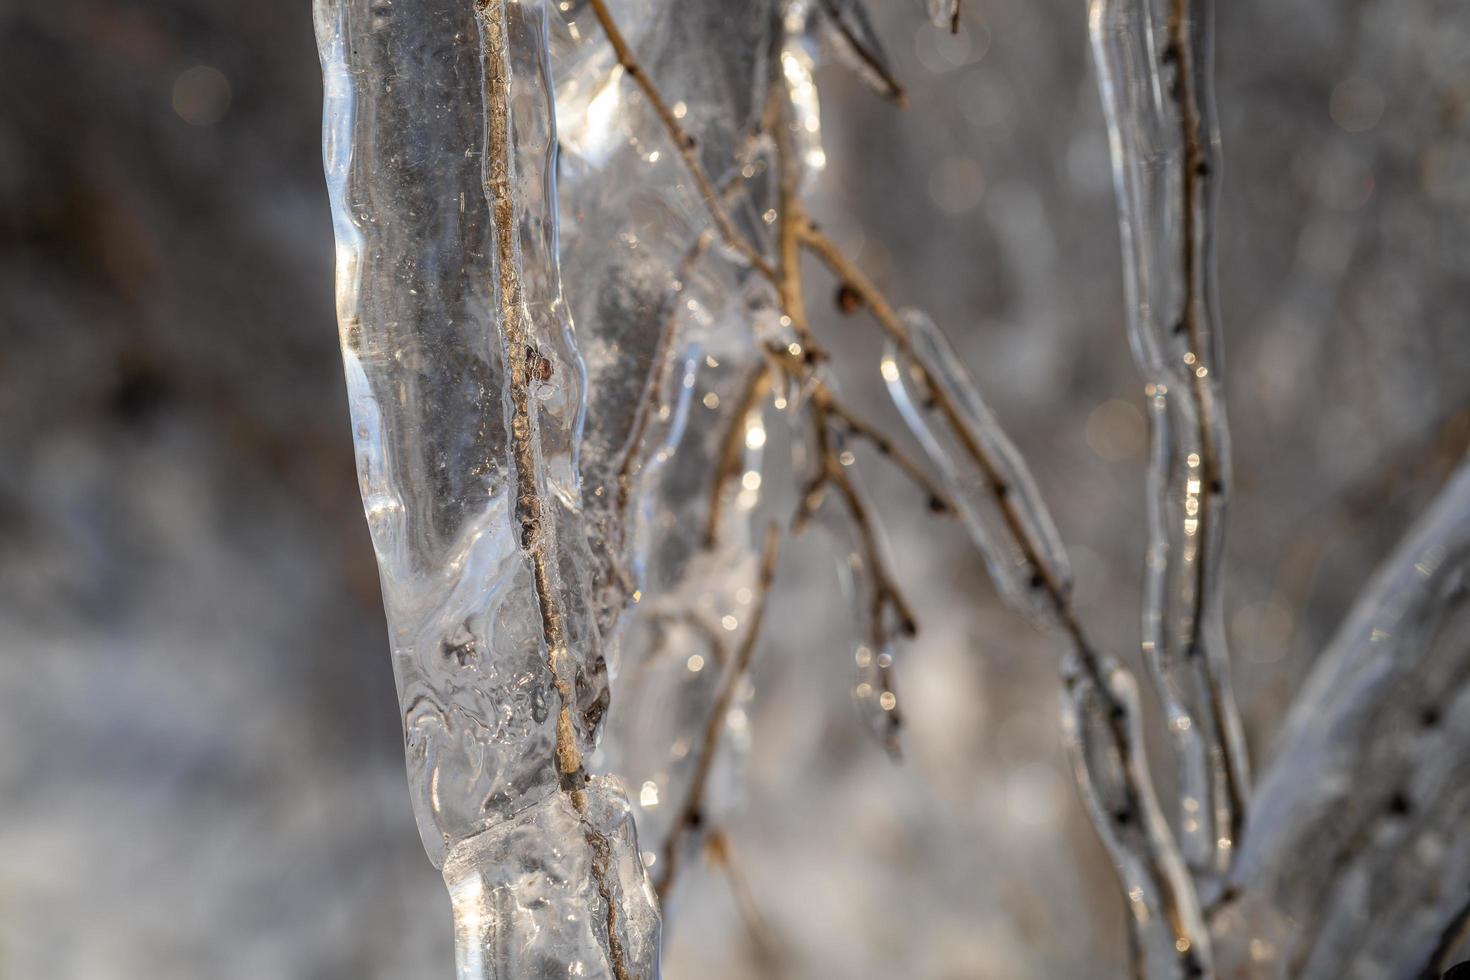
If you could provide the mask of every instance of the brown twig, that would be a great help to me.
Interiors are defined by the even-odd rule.
[[[684,835],[698,829],[704,823],[703,804],[707,785],[731,705],[753,661],[779,559],[781,536],[779,528],[773,524],[768,528],[761,561],[757,596],[741,642],[727,670],[708,716],[686,797],[670,829],[661,859],[656,866],[662,869],[654,888],[662,905],[675,879]]]
[[[741,866],[735,855],[730,835],[723,828],[715,827],[707,833],[704,852],[711,864],[723,871],[730,886],[733,899],[749,934],[762,977],[772,978],[783,974],[778,944],[773,930],[760,910],[749,882],[741,871]]]
[[[885,296],[857,265],[850,261],[824,232],[807,218],[801,224],[802,243],[816,253],[844,285],[853,291],[896,346],[903,358],[916,368],[931,400],[967,453],[980,469],[1011,534],[1017,542],[1023,557],[1035,573],[1034,586],[1045,593],[1063,629],[1072,638],[1086,665],[1097,663],[1094,648],[1087,640],[1071,603],[1070,594],[1054,568],[1042,558],[1043,550],[1028,531],[1000,466],[970,427],[959,408],[944,388],[934,381],[935,374],[914,347],[909,330]]]
[[[917,631],[917,620],[889,571],[878,542],[876,528],[864,499],[853,483],[832,443],[832,424],[829,403],[819,397],[810,400],[817,469],[804,489],[793,528],[799,534],[820,506],[829,487],[835,488],[843,501],[863,552],[863,558],[873,582],[873,594],[869,611],[869,632],[874,646],[880,648],[890,640],[887,613],[892,610],[902,633],[912,637]]]
[[[830,422],[839,425],[852,435],[868,442],[882,456],[890,460],[927,495],[930,510],[936,514],[951,515],[957,513],[957,509],[947,496],[920,466],[883,433],[864,421],[836,399],[829,386],[824,384],[814,388],[810,398],[825,401],[825,409]]]
[[[794,355],[804,357],[808,363],[814,363],[821,358],[810,329],[805,306],[800,265],[798,187],[800,179],[800,168],[791,144],[792,138],[788,99],[782,97],[783,86],[773,79],[767,115],[767,127],[773,134],[778,178],[777,273],[776,286],[785,321],[792,328],[802,349],[790,351]]]
[[[807,221],[797,196],[798,165],[790,143],[789,118],[776,94],[780,89],[773,84],[772,92],[777,104],[767,115],[774,132],[780,186],[778,290],[784,311],[800,342],[795,346],[767,351],[788,376],[810,389],[806,403],[812,426],[816,457],[816,471],[803,494],[794,527],[799,532],[814,511],[828,485],[835,486],[842,497],[863,550],[873,584],[873,599],[869,614],[870,635],[876,652],[889,641],[886,614],[891,608],[907,636],[916,633],[916,619],[888,571],[867,506],[848,475],[832,440],[834,416],[850,426],[855,416],[845,411],[838,415],[835,396],[815,370],[821,359],[810,337],[802,287],[801,248]]]
[[[1082,671],[1102,702],[1110,738],[1120,757],[1127,812],[1115,815],[1115,819],[1134,821],[1142,818],[1146,788],[1127,761],[1133,742],[1127,726],[1128,709],[1116,696],[1106,676],[1101,656],[1088,638],[1067,589],[1057,571],[1044,559],[1041,544],[1030,535],[1002,470],[944,388],[934,382],[935,374],[915,349],[908,329],[884,294],[811,220],[804,219],[801,227],[802,243],[820,257],[844,286],[851,290],[888,336],[906,361],[914,366],[934,406],[984,476],[987,488],[1028,565],[1033,569],[1032,587],[1045,594],[1060,629],[1068,638]],[[1182,906],[1164,869],[1150,856],[1149,872],[1164,893],[1169,906],[1171,928],[1188,949],[1189,940],[1179,910]]]

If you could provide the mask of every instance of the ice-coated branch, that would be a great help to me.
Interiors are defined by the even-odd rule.
[[[635,484],[645,466],[656,454],[673,426],[668,424],[674,414],[672,405],[668,404],[667,382],[677,357],[676,341],[682,318],[679,302],[693,269],[709,248],[712,235],[707,231],[698,236],[677,267],[666,314],[652,358],[652,366],[644,389],[640,394],[634,423],[623,450],[616,477],[616,503],[613,510],[613,523],[619,535],[625,535],[631,522],[631,509],[635,492]],[[625,549],[620,542],[610,546],[619,571],[624,578],[630,578],[626,569],[621,567]],[[629,594],[637,591],[635,583]]]
[[[819,370],[824,358],[809,329],[800,264],[806,220],[800,197],[808,175],[823,165],[811,58],[804,37],[818,25],[837,34],[840,43],[861,49],[859,71],[890,97],[898,90],[864,13],[855,2],[824,4],[818,12],[798,3],[771,7],[770,75],[760,133],[773,155],[776,181],[774,263],[750,263],[774,289],[767,301],[777,310],[755,348],[766,363],[749,369],[733,401],[715,454],[702,540],[706,549],[723,548],[722,529],[733,504],[738,505],[759,483],[759,473],[747,468],[746,451],[751,434],[764,439],[764,429],[750,424],[768,397],[785,406],[787,391],[811,423],[815,463],[796,523],[798,530],[829,488],[836,490],[860,546],[863,581],[874,583],[871,601],[864,600],[863,620],[871,624],[867,645],[882,651],[860,665],[859,702],[869,701],[890,746],[899,715],[892,683],[891,635],[913,633],[913,617],[897,588],[878,540],[879,530],[854,476],[844,469],[853,461],[841,445],[841,437],[852,433],[871,442],[921,486],[932,510],[945,513],[950,507],[921,470],[886,439],[839,404]],[[618,66],[636,83],[674,145],[689,149],[680,155],[703,195],[715,227],[724,227],[724,195],[709,194],[710,181],[694,148],[698,145],[662,95],[605,4],[591,6],[616,53]],[[761,166],[743,167],[747,177],[760,172]],[[725,398],[715,397],[708,405],[726,405]]]
[[[720,531],[731,493],[731,485],[746,472],[745,459],[750,421],[758,412],[761,403],[769,397],[771,389],[771,370],[768,365],[762,364],[752,370],[745,381],[720,443],[711,485],[703,540],[704,548],[713,548],[719,543]]]
[[[1154,0],[1090,0],[1089,11],[1094,57],[1109,131],[1124,261],[1130,342],[1139,371],[1144,376],[1153,437],[1148,483],[1149,540],[1145,560],[1143,651],[1166,711],[1180,771],[1179,830],[1186,859],[1204,884],[1217,886],[1239,841],[1249,789],[1245,745],[1232,690],[1223,623],[1220,565],[1230,476],[1213,274],[1214,192],[1216,135],[1212,101],[1212,0],[1169,0],[1166,17],[1156,14]]]
[[[583,765],[608,706],[605,662],[586,580],[588,541],[582,520],[577,455],[585,408],[583,369],[561,292],[556,221],[556,136],[545,2],[434,0],[388,5],[350,0],[320,0],[315,14],[326,83],[325,154],[338,243],[338,308],[362,492],[380,568],[404,721],[414,811],[429,855],[444,873],[455,915],[456,963],[464,980],[556,974],[656,978],[659,917],[638,852],[628,804],[614,782],[588,775]]]
[[[1196,893],[1158,800],[1144,752],[1136,683],[1127,667],[1098,651],[1088,638],[1071,602],[1069,569],[1055,527],[1024,462],[964,372],[959,358],[929,318],[911,311],[900,315],[887,312],[905,332],[892,335],[881,369],[896,405],[942,474],[1004,600],[1039,627],[1058,630],[1066,642],[1061,664],[1064,687],[1062,718],[1077,781],[1095,829],[1112,856],[1129,907],[1136,970],[1147,979],[1201,977],[1210,970],[1211,952]],[[886,302],[852,269],[848,278],[873,310],[888,310]]]
[[[1470,812],[1470,465],[1463,462],[1437,500],[1370,581],[1294,703],[1272,763],[1260,783],[1228,891],[1231,898],[1211,923],[1232,978],[1437,978],[1461,933],[1470,899],[1470,840],[1463,831]]]
[[[874,89],[900,106],[907,106],[907,96],[901,82],[895,77],[861,0],[819,0],[821,9],[826,16],[839,51],[845,58]]]

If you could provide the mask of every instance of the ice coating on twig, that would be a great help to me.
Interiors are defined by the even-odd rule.
[[[1154,443],[1148,482],[1149,528],[1142,621],[1143,650],[1168,716],[1181,776],[1179,831],[1191,869],[1214,885],[1228,869],[1244,816],[1248,790],[1247,754],[1232,691],[1223,624],[1220,566],[1229,483],[1229,438],[1224,415],[1213,272],[1215,144],[1212,92],[1212,12],[1210,0],[1168,0],[1167,16],[1159,16],[1151,0],[1092,0],[1089,7],[1094,57],[1109,131],[1124,261],[1130,343],[1149,398]]]
[[[1136,682],[1125,667],[1109,659],[1075,648],[1063,657],[1063,731],[1074,765],[1076,780],[1093,823],[1113,859],[1128,905],[1135,969],[1147,980],[1184,980],[1209,975],[1212,963],[1209,942],[1192,882],[1160,808],[1144,754]]]
[[[1238,898],[1222,909],[1214,924],[1220,948],[1245,978],[1329,978],[1436,977],[1451,964],[1443,961],[1463,936],[1470,909],[1470,842],[1463,830],[1470,811],[1470,468],[1464,462],[1433,505],[1364,589],[1334,640],[1314,668],[1292,709],[1272,764],[1261,782],[1230,886]]]
[[[816,8],[820,12],[827,36],[841,59],[870,87],[881,95],[902,104],[906,99],[902,85],[897,79],[862,0],[816,0]],[[804,0],[791,4],[794,11],[809,6]]]
[[[315,15],[327,89],[325,155],[338,241],[338,308],[362,494],[379,562],[405,727],[409,773],[416,817],[429,855],[444,871],[454,904],[460,976],[506,978],[555,972],[620,978],[657,976],[658,913],[638,856],[629,808],[615,784],[587,776],[581,758],[594,744],[608,701],[604,657],[584,575],[589,563],[578,481],[577,455],[584,409],[582,368],[561,294],[557,254],[554,118],[544,2],[425,0],[389,5],[348,0],[320,0]]]
[[[1150,979],[1206,976],[1212,958],[1195,888],[1158,801],[1147,764],[1140,727],[1136,683],[1126,667],[1092,648],[1071,605],[1069,567],[1052,519],[1020,457],[963,372],[959,358],[928,318],[911,312],[900,315],[906,332],[892,338],[881,367],[894,401],[938,468],[989,567],[999,593],[1040,626],[1057,628],[1067,644],[1061,667],[1064,684],[1063,727],[1072,751],[1077,782],[1096,829],[1112,857],[1131,910],[1130,929],[1139,975]]]
[[[979,394],[949,342],[925,314],[911,310],[900,313],[911,342],[910,353],[891,341],[880,366],[892,400],[938,470],[989,570],[998,591],[1008,603],[1039,625],[1055,622],[1055,603],[1048,593],[1047,576],[1062,594],[1070,592],[1071,578],[1068,561],[1058,533],[1024,461]],[[958,416],[952,422],[929,388],[936,384]],[[959,426],[983,452],[983,458],[969,451]]]

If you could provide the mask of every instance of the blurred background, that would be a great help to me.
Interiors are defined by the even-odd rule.
[[[307,0],[0,0],[0,656],[0,978],[420,978],[452,975],[448,901],[412,826],[377,579],[356,488],[332,304],[331,231],[319,159],[320,85]],[[1286,705],[1367,575],[1436,490],[1470,440],[1470,7],[1444,0],[1320,4],[1306,0],[1239,0],[1219,5],[1218,98],[1225,146],[1219,268],[1237,475],[1226,568],[1237,685],[1256,767],[1265,766]],[[847,706],[851,653],[830,644],[844,618],[820,546],[792,555],[756,672],[746,801],[726,827],[741,876],[697,868],[682,878],[666,923],[667,977],[1041,978],[1121,975],[1124,914],[1108,864],[1080,810],[1058,740],[1055,661],[1046,641],[1001,608],[974,552],[889,469],[867,470],[922,632],[899,667],[908,725],[903,763],[888,761]],[[895,110],[834,66],[821,75],[829,165],[817,216],[898,302],[925,306],[951,337],[1034,469],[1072,554],[1082,614],[1116,653],[1137,661],[1145,432],[1141,389],[1125,345],[1115,209],[1080,0],[968,0],[957,38],[933,30],[912,2],[873,5],[912,106]],[[830,311],[817,321],[855,402],[894,433],[900,428],[876,381],[877,337]]]

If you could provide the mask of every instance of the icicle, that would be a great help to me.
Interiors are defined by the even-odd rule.
[[[791,129],[792,149],[799,164],[799,176],[795,189],[798,194],[807,189],[826,167],[826,156],[823,148],[819,96],[813,74],[816,62],[803,35],[788,28],[784,33],[780,53],[780,73],[790,110],[784,116]],[[798,23],[789,26],[800,27],[803,19],[799,3],[788,12],[787,18]]]
[[[960,14],[961,0],[925,0],[925,7],[930,19],[934,25],[952,31],[957,30]]]
[[[429,856],[445,873],[455,910],[460,976],[510,978],[550,972],[622,977],[657,976],[658,914],[638,856],[629,808],[615,784],[587,776],[581,760],[594,744],[608,703],[604,657],[583,577],[589,565],[576,459],[584,407],[582,369],[560,292],[555,214],[555,128],[547,53],[546,4],[425,0],[388,5],[364,0],[319,0],[315,15],[326,83],[325,159],[338,237],[338,308],[362,491],[380,567],[404,722],[415,813]]]
[[[593,554],[601,628],[613,632],[635,588],[633,569],[649,560],[624,533],[625,510],[632,502],[622,480],[661,450],[646,422],[650,380],[670,353],[689,349],[691,330],[699,332],[709,355],[732,364],[754,352],[724,351],[749,335],[739,331],[721,341],[703,327],[744,306],[751,289],[746,261],[713,229],[710,211],[659,115],[618,59],[590,5],[579,4],[566,11],[557,56],[557,117],[563,121],[560,192],[564,215],[562,257],[568,280],[578,284],[577,320],[589,376],[589,407],[581,459],[589,521],[601,546]],[[678,4],[617,4],[617,23],[640,60],[641,71],[657,85],[668,85],[669,112],[691,140],[720,195],[740,186],[740,154],[758,127],[773,27],[769,10],[759,17],[758,6],[692,0]]]
[[[1076,648],[1064,657],[1063,731],[1074,761],[1076,778],[1092,820],[1115,863],[1128,903],[1138,973],[1149,980],[1197,978],[1209,975],[1212,966],[1209,942],[1189,875],[1157,802],[1143,748],[1136,682],[1121,665]]]
[[[1231,688],[1219,571],[1229,482],[1229,438],[1224,415],[1213,278],[1214,126],[1211,81],[1212,10],[1210,0],[1174,0],[1167,23],[1157,23],[1150,0],[1091,0],[1090,21],[1094,54],[1110,137],[1124,259],[1130,341],[1139,370],[1145,376],[1154,428],[1154,449],[1149,477],[1149,528],[1143,620],[1143,651],[1169,715],[1182,783],[1179,827],[1187,860],[1203,881],[1216,886],[1229,866],[1244,817],[1248,780],[1244,741]]]
[[[836,564],[842,590],[851,612],[853,639],[850,649],[855,669],[852,697],[860,719],[892,756],[899,755],[902,717],[895,677],[895,658],[899,642],[909,625],[895,621],[893,605],[884,599],[875,580],[871,562],[845,514],[840,516],[834,503],[829,503],[823,512],[824,524],[839,547]],[[874,540],[881,553],[886,551],[880,540]]]
[[[879,94],[901,104],[906,101],[903,87],[897,80],[887,55],[875,30],[862,0],[818,0],[817,4],[821,15],[820,23],[842,62],[852,69],[862,81]],[[791,10],[805,10],[806,2],[791,3]]]
[[[900,314],[911,336],[912,357],[890,342],[880,368],[894,403],[940,473],[1002,596],[1021,613],[1041,625],[1055,622],[1056,607],[1046,588],[1048,576],[1063,595],[1071,590],[1070,568],[1060,539],[1025,463],[965,373],[961,359],[931,320],[915,310]],[[959,429],[946,415],[927,385],[936,384],[957,413]],[[990,465],[981,462],[965,443],[967,437],[980,447]],[[1037,567],[1028,555],[1036,555],[1046,567]]]
[[[1463,463],[1439,498],[1365,588],[1328,650],[1320,657],[1289,716],[1275,760],[1261,782],[1229,890],[1240,897],[1222,909],[1214,924],[1218,947],[1241,977],[1366,980],[1370,978],[1438,976],[1470,911],[1470,842],[1463,830],[1470,803],[1470,464]]]

